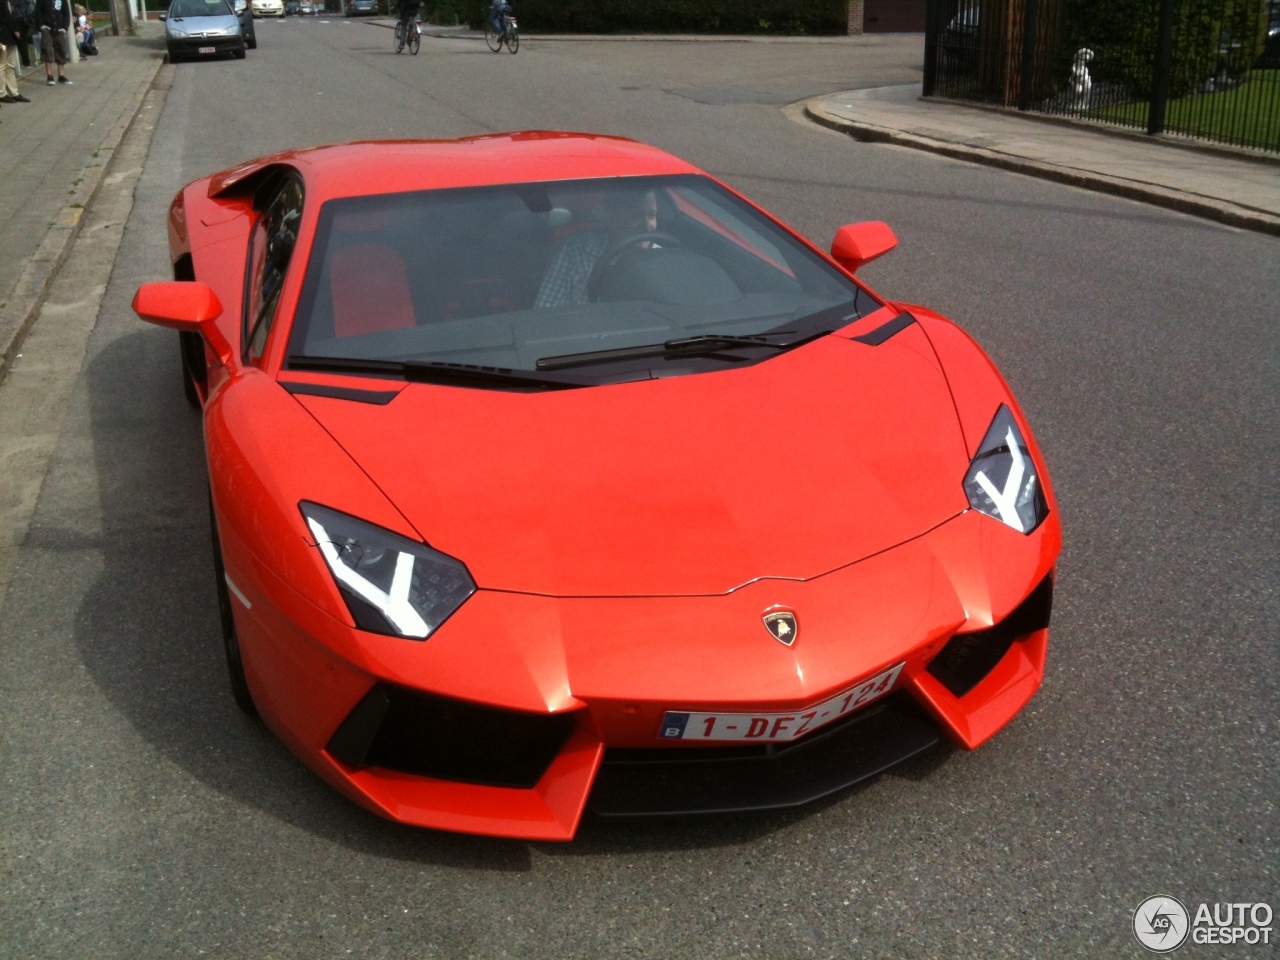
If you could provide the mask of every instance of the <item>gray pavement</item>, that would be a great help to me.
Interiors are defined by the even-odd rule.
[[[812,120],[864,140],[920,149],[1156,204],[1244,228],[1280,235],[1280,157],[1249,156],[1173,137],[1153,137],[1091,123],[1039,116],[921,97],[918,83],[837,93],[813,98],[805,104],[805,114]]]
[[[128,125],[133,121],[164,57],[162,26],[146,22],[137,37],[99,36],[100,56],[70,65],[66,70],[72,85],[46,86],[43,67],[35,67],[19,80],[20,91],[33,102],[5,105],[0,110],[0,276],[0,383],[80,228],[84,212],[97,195],[105,171]]]

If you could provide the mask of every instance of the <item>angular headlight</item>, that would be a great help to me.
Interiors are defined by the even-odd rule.
[[[1029,451],[1008,407],[1001,405],[970,466],[964,480],[964,487],[971,507],[1025,534],[1032,532],[1048,514],[1047,504]]]
[[[357,626],[362,630],[416,639],[426,639],[475,592],[477,587],[463,563],[420,543],[334,510],[304,501],[298,505]]]

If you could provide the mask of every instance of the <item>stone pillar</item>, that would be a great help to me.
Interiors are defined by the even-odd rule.
[[[864,0],[847,0],[847,35],[862,35],[864,31]]]
[[[111,17],[113,34],[117,36],[132,36],[136,35],[135,23],[130,3],[126,0],[111,0],[109,6]]]

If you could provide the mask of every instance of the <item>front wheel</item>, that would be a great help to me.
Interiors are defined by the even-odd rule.
[[[224,645],[224,650],[233,697],[238,707],[248,716],[257,716],[257,710],[247,683],[233,615],[231,599],[227,584],[216,518],[210,493],[209,502],[215,581]]]
[[[405,25],[402,21],[397,23],[394,34],[394,47],[397,54],[401,53],[405,46]]]
[[[503,40],[502,34],[494,30],[492,24],[486,19],[485,34],[485,39],[488,46],[491,51],[496,53],[500,51],[502,46]]]
[[[419,30],[415,28],[411,30],[408,43],[411,54],[416,55],[419,53],[421,38]]]
[[[517,54],[519,46],[519,37],[518,30],[514,27],[510,27],[507,32],[506,41],[510,54]]]

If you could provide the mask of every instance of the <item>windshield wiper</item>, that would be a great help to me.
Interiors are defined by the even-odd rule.
[[[662,343],[561,355],[540,358],[535,364],[537,370],[554,370],[601,363],[652,357],[673,358],[714,355],[729,350],[753,348],[765,348],[783,351],[797,347],[825,335],[830,332],[825,330],[795,340],[779,343],[770,342],[765,336],[699,335],[669,340]],[[795,331],[779,331],[768,335],[774,336]]]
[[[288,367],[292,370],[309,370],[338,373],[364,374],[399,377],[409,382],[456,385],[525,387],[547,390],[567,389],[586,386],[582,383],[540,376],[507,368],[419,360],[399,361],[293,355],[288,358]]]

